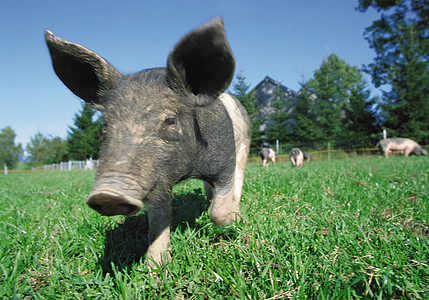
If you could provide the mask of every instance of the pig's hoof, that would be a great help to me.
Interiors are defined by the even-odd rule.
[[[216,216],[212,215],[212,220],[215,224],[215,225],[220,227],[229,225],[235,222],[236,221],[240,221],[241,219],[240,213],[238,212],[232,212],[224,216]]]
[[[161,269],[167,262],[171,261],[171,255],[170,251],[166,251],[164,254],[160,255],[154,256],[150,254],[147,254],[145,261],[148,266],[148,267],[150,270],[154,270]]]

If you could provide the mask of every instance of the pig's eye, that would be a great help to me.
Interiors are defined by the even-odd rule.
[[[168,125],[175,125],[177,123],[177,119],[172,117],[173,118],[168,118],[165,120],[165,124]]]
[[[102,121],[102,134],[105,135],[107,131],[107,123],[104,121]]]
[[[172,114],[168,114],[170,115],[166,115],[159,132],[160,136],[166,141],[172,142],[181,140],[182,134],[182,129],[179,125],[179,119],[177,119],[176,115]]]

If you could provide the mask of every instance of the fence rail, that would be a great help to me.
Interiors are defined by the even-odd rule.
[[[285,161],[289,160],[289,151],[293,148],[299,148],[303,151],[309,153],[311,156],[311,160],[324,160],[348,158],[359,157],[379,156],[381,154],[378,148],[374,148],[379,139],[370,138],[358,141],[347,140],[318,143],[289,143],[279,144],[277,149],[275,144],[272,149],[276,151],[276,157],[278,161]],[[98,168],[99,164],[99,160],[92,160],[90,159],[85,161],[73,161],[63,162],[56,164],[48,164],[37,167],[32,167],[30,171],[60,171],[83,170],[88,170]],[[250,153],[249,162],[260,162],[260,157],[259,155],[260,149],[252,148]],[[424,145],[419,144],[424,148],[429,150],[429,137],[426,137],[423,141]],[[6,164],[4,167],[4,174],[7,175],[8,171]],[[25,172],[22,170],[8,170],[12,172]]]
[[[274,145],[271,147],[276,153],[276,160],[281,161],[289,160],[289,153],[291,149],[298,148],[305,152],[309,153],[311,157],[311,160],[323,160],[338,159],[358,157],[364,157],[377,156],[381,155],[380,149],[374,147],[379,140],[370,138],[365,140],[355,141],[351,140],[337,141],[318,143],[289,143]],[[250,155],[249,162],[259,162],[260,160],[259,153],[261,149],[252,149]],[[427,143],[421,147],[428,149],[429,147],[428,143]],[[428,139],[425,139],[426,143]]]
[[[36,167],[32,167],[31,171],[61,171],[82,170],[90,170],[98,167],[99,163],[99,160],[87,160],[85,161],[75,161],[61,162],[57,164],[46,164],[42,166]]]
[[[310,154],[311,160],[323,160],[340,159],[356,157],[368,157],[377,155],[381,155],[378,148],[361,148],[359,149],[331,149],[312,151],[304,151]],[[275,156],[277,161],[289,161],[289,153],[283,153]],[[249,158],[249,162],[260,162],[260,157],[253,156]]]

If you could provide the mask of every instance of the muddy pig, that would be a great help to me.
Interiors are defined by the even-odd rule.
[[[290,151],[289,158],[293,167],[301,167],[303,162],[304,158],[302,151],[298,148],[294,148]]]
[[[262,166],[264,167],[268,167],[269,163],[268,164],[268,160],[271,160],[273,165],[274,166],[275,166],[276,156],[275,152],[270,148],[264,148],[266,147],[262,148],[260,152],[260,156],[262,160]]]
[[[100,154],[100,163],[93,188],[87,200],[87,204],[102,215],[135,215],[145,203],[148,212],[150,245],[146,257],[151,268],[162,264],[170,258],[170,216],[172,189],[175,184],[187,178],[198,178],[204,180],[207,196],[212,199],[211,216],[214,223],[220,226],[228,224],[239,218],[239,203],[242,189],[244,172],[250,145],[250,119],[242,105],[234,98],[224,92],[233,78],[235,61],[226,38],[223,21],[219,18],[214,18],[186,35],[179,41],[169,54],[165,68],[148,69],[132,75],[123,75],[99,55],[81,46],[56,37],[49,31],[45,31],[45,39],[50,52],[55,73],[72,92],[102,112],[106,127]]]
[[[415,155],[419,156],[422,155],[426,155],[429,153],[414,141],[410,139],[406,138],[388,138],[380,141],[376,146],[376,148],[380,148],[383,152],[386,158],[388,158],[392,152],[397,152],[402,154],[406,157],[410,155]]]

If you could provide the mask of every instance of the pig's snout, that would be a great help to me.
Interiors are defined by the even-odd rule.
[[[93,191],[86,201],[88,205],[99,213],[106,216],[121,215],[133,215],[137,213],[142,207],[143,202],[126,196],[109,191]]]

